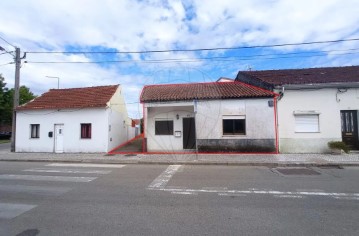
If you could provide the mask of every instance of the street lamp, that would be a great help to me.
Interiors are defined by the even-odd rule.
[[[46,76],[44,77],[51,78],[57,78],[58,82],[58,90],[59,88],[59,84],[60,78],[59,77],[51,76]]]

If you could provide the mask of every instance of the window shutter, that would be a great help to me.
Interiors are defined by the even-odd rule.
[[[295,132],[319,132],[319,115],[317,114],[313,115],[295,115]]]

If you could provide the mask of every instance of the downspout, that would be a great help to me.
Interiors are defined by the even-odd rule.
[[[197,100],[195,99],[193,100],[194,104],[194,112],[195,128],[195,133],[196,149],[196,154],[198,154],[198,149],[197,134],[197,127],[196,122],[197,124],[196,120],[197,106]]]
[[[277,148],[276,152],[279,153],[280,149],[279,151],[280,144],[279,131],[279,122],[278,107],[278,103],[282,98],[284,96],[285,88],[286,87],[282,86],[281,91],[278,96],[275,97],[275,105],[276,121],[276,131],[275,129],[276,134],[277,144]]]

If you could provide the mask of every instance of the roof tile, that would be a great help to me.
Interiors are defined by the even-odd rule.
[[[215,82],[211,83],[200,83],[180,84],[158,85],[150,85],[144,87],[140,98],[141,102],[175,101],[190,100],[196,99],[200,100],[215,99],[229,99],[240,98],[263,97],[273,97],[275,94],[269,91],[239,82],[227,83],[229,82]]]
[[[273,70],[251,71],[239,71],[237,77],[237,81],[240,75],[245,75],[256,78],[260,80],[269,84],[276,85],[301,84],[310,84],[331,83],[354,82],[359,82],[359,66],[347,66],[345,67],[331,67],[315,68],[295,69]]]
[[[53,109],[58,109],[81,108],[102,107],[106,107],[107,102],[109,101],[116,91],[119,85],[110,85],[108,86],[87,87],[83,88],[59,89],[52,89],[31,101],[23,105],[18,107],[17,110],[30,110]]]

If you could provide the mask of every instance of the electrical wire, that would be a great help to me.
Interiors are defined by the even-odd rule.
[[[10,65],[8,64],[14,64],[14,62],[8,62],[10,63],[0,64],[0,66]]]
[[[359,52],[353,52],[349,53],[337,53],[321,55],[310,55],[294,56],[272,57],[267,56],[273,56],[274,54],[251,55],[251,56],[227,57],[219,57],[197,58],[181,58],[169,59],[147,60],[118,60],[96,61],[24,61],[24,63],[33,64],[91,64],[112,63],[142,63],[146,64],[161,63],[176,63],[187,62],[185,63],[199,62],[204,60],[219,61],[239,61],[258,60],[258,56],[262,60],[269,60],[289,58],[297,58],[314,57],[318,57],[334,55],[338,56],[345,55],[355,54],[359,53]],[[292,54],[275,54],[280,56],[281,55],[290,55]],[[298,52],[294,54],[299,54]]]
[[[14,46],[14,45],[10,43],[2,37],[0,35],[0,39],[1,39],[8,44],[13,47],[16,48],[16,46]]]
[[[187,49],[179,49],[157,50],[135,51],[51,51],[28,51],[25,53],[32,54],[135,54],[154,53],[177,52],[192,52],[205,51],[228,50],[246,49],[261,48],[282,47],[289,46],[308,45],[317,44],[336,43],[340,42],[359,41],[359,38],[354,38],[350,39],[331,40],[325,41],[318,41],[299,43],[289,43],[281,44],[263,45],[247,46],[229,47],[223,47],[209,48]]]

